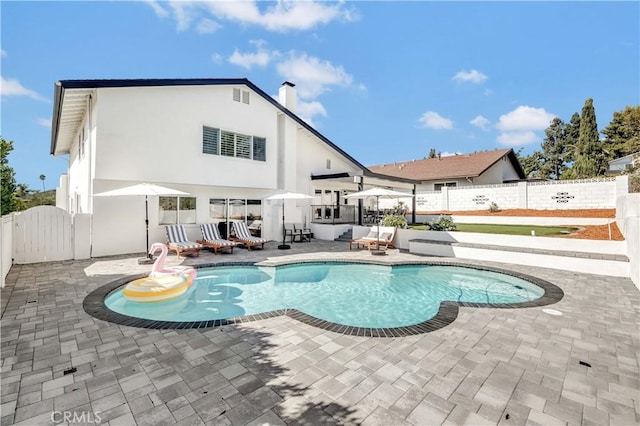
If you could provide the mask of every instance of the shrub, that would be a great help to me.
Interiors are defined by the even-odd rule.
[[[384,215],[382,222],[382,226],[385,226],[401,228],[406,228],[407,226],[407,222],[405,217],[400,215],[386,215],[385,217]]]
[[[456,231],[457,228],[452,218],[448,216],[440,216],[437,220],[433,220],[428,224],[430,229],[436,231]]]
[[[494,213],[500,211],[500,209],[496,202],[491,202],[491,203],[488,209],[490,211],[488,212]]]

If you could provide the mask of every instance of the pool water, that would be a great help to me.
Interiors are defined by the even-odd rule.
[[[175,299],[163,302],[143,303],[126,300],[120,288],[105,299],[106,306],[113,311],[129,316],[153,320],[186,322],[216,320],[263,313],[286,308],[294,308],[311,316],[331,322],[354,327],[391,328],[418,324],[435,316],[442,301],[486,303],[518,303],[537,299],[545,293],[543,289],[523,279],[494,272],[456,266],[416,265],[387,266],[351,263],[314,263],[272,267],[239,266],[198,269],[198,278],[185,294]]]

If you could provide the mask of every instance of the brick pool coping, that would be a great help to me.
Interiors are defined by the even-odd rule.
[[[228,262],[193,265],[195,269],[235,266],[271,266],[275,267],[309,263],[320,264],[355,263],[388,266],[418,265],[431,266],[453,266],[499,273],[519,278],[536,285],[544,290],[544,294],[538,299],[519,303],[506,303],[498,304],[445,301],[441,303],[437,314],[428,320],[414,325],[389,328],[371,328],[347,326],[323,320],[293,309],[281,309],[259,314],[216,320],[183,322],[142,319],[118,313],[109,309],[104,302],[109,295],[135,279],[144,278],[148,274],[139,274],[122,277],[98,288],[85,297],[83,304],[84,311],[92,317],[120,325],[150,329],[197,329],[218,327],[255,321],[284,315],[314,327],[347,335],[367,337],[401,337],[428,333],[448,326],[458,317],[459,307],[513,309],[518,308],[539,307],[557,303],[564,297],[564,292],[557,286],[545,280],[525,274],[504,269],[470,264],[432,261],[405,261],[386,263],[361,259],[339,260],[310,260],[246,262]]]

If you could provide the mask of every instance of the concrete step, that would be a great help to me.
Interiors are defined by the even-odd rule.
[[[520,247],[458,242],[453,242],[423,239],[410,239],[409,244],[409,251],[414,254],[418,254],[500,262],[523,265],[544,267],[609,276],[628,277],[630,272],[630,263],[627,256],[618,254],[585,252],[567,251]]]
[[[352,240],[353,238],[352,229],[349,229],[349,230],[343,233],[337,238],[333,241],[344,241],[348,242]]]

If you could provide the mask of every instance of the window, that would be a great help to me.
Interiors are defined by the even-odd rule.
[[[251,159],[258,161],[266,161],[266,139],[261,137],[240,134],[205,126],[203,126],[203,144],[202,153],[209,154],[240,158]]]
[[[266,139],[258,137],[253,137],[253,159],[257,161],[266,161]]]
[[[162,224],[178,224],[176,223],[189,224],[196,223],[196,197],[189,197],[161,196],[159,199],[159,223]]]
[[[327,169],[331,169],[331,161],[332,160],[328,159],[326,161],[326,167]]]
[[[218,154],[219,146],[219,130],[214,128],[203,126],[203,153],[210,154]]]
[[[435,183],[434,186],[434,191],[441,191],[443,187],[456,187],[458,183],[454,182],[445,182],[443,183]]]
[[[242,91],[242,102],[246,104],[249,104],[249,95],[250,95],[249,91]]]
[[[79,153],[79,158],[83,158],[85,154],[85,130],[84,126],[83,126],[78,135]]]
[[[239,88],[233,88],[233,100],[237,102],[240,102],[241,92]]]

